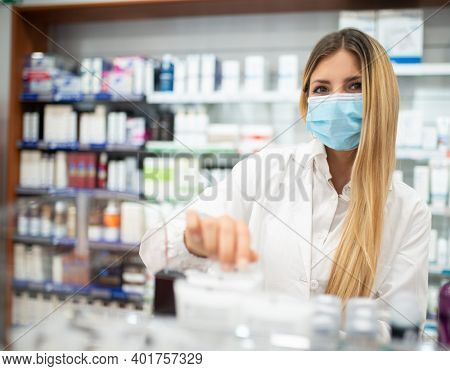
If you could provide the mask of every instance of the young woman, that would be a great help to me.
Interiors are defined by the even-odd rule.
[[[168,223],[166,231],[155,228],[144,237],[140,253],[144,262],[155,271],[164,265],[161,252],[167,231],[169,260],[172,266],[205,268],[211,260],[219,260],[224,270],[258,261],[262,266],[266,288],[308,298],[319,293],[333,294],[345,299],[357,296],[374,297],[388,303],[398,292],[407,291],[415,295],[424,320],[426,310],[428,246],[431,223],[431,215],[425,203],[421,201],[415,191],[403,183],[392,179],[395,163],[395,147],[399,97],[397,81],[387,54],[377,41],[356,29],[345,29],[326,36],[315,46],[305,67],[300,103],[301,114],[314,138],[311,142],[282,150],[265,150],[238,163],[233,169],[229,178],[214,188],[206,190],[187,213],[179,215]]]

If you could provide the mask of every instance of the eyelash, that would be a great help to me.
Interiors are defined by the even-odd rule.
[[[323,94],[327,93],[327,89],[325,86],[321,85],[319,86],[317,86],[313,91],[314,94]],[[361,82],[352,82],[348,90],[360,90],[361,88]],[[323,91],[319,92],[319,89],[325,89],[325,91]],[[357,87],[355,88],[352,87],[355,85],[357,85]]]

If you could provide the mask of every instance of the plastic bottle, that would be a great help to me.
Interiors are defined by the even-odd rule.
[[[110,242],[115,242],[119,241],[120,235],[120,214],[119,209],[116,202],[112,200],[110,200],[107,205],[104,211],[103,218],[104,230],[104,234],[103,236],[105,241]]]
[[[18,209],[17,226],[17,233],[24,236],[29,234],[29,215],[28,208],[25,202],[20,200]]]
[[[102,212],[101,208],[97,205],[96,205],[91,208],[89,215],[88,238],[91,241],[100,241],[102,238]]]
[[[55,204],[54,227],[54,237],[58,239],[63,238],[67,236],[67,207],[65,202],[63,201],[57,201]]]
[[[380,344],[378,340],[379,330],[377,307],[375,301],[367,298],[351,298],[347,304],[346,322],[345,331],[346,331],[345,346],[345,350],[377,350]]]
[[[421,316],[418,309],[419,307],[416,297],[413,293],[407,292],[402,292],[394,296],[390,304],[390,316],[391,338],[391,345],[393,349],[400,350],[414,350],[417,348],[419,336],[419,332],[421,327]]]
[[[76,206],[72,204],[72,205],[68,206],[67,211],[67,236],[71,238],[75,238],[77,232],[76,228],[77,224],[77,217]]]
[[[29,234],[32,236],[39,236],[40,232],[40,208],[37,202],[32,202],[29,207]]]
[[[48,204],[42,205],[41,212],[40,234],[43,237],[50,237],[52,233],[53,229],[53,224],[52,219],[53,209],[52,205]]]
[[[340,332],[339,332],[341,324],[341,303],[338,297],[331,295],[320,295],[314,299],[314,316],[312,320],[311,331],[311,350],[337,350],[339,346],[340,337],[339,339]]]

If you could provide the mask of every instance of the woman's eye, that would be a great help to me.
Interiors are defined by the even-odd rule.
[[[359,82],[354,82],[356,83],[352,83],[349,88],[351,90],[361,90],[362,86],[363,85]]]
[[[316,87],[313,91],[313,93],[318,94],[323,94],[328,92],[326,91],[328,91],[326,87],[322,86],[320,86]]]

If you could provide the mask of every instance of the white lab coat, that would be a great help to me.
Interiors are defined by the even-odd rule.
[[[281,150],[267,150],[243,160],[234,167],[230,176],[216,187],[208,189],[192,203],[192,208],[209,215],[218,216],[225,214],[246,221],[250,230],[253,248],[259,252],[261,259],[260,263],[263,271],[265,288],[304,298],[308,298],[324,291],[317,290],[317,281],[311,278],[312,271],[316,275],[328,275],[335,249],[324,252],[320,251],[321,247],[311,247],[312,233],[313,167],[318,143],[316,139],[310,142]],[[430,210],[413,189],[401,182],[393,181],[387,199],[380,257],[371,296],[387,306],[395,294],[404,290],[415,293],[422,319],[425,320],[428,282],[428,249],[431,224]],[[167,222],[168,252],[170,266],[180,269],[193,268],[206,269],[211,262],[207,259],[196,257],[188,252],[183,242],[183,234],[185,226],[185,216],[183,212]],[[155,272],[164,266],[164,232],[158,225],[148,231],[142,240],[140,255],[149,269]],[[312,269],[312,248],[315,254],[326,254],[330,257]],[[338,238],[330,243],[337,246]],[[314,187],[314,192],[321,192],[320,188]],[[324,198],[323,203],[332,202]],[[281,197],[276,196],[283,192]]]

